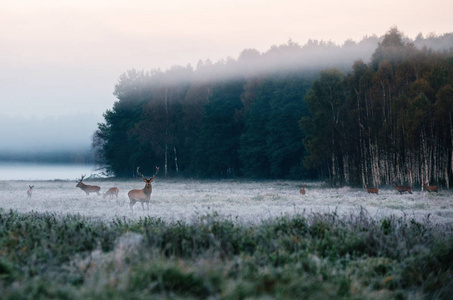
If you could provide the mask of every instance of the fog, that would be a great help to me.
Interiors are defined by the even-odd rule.
[[[102,121],[102,116],[91,114],[84,114],[80,113],[70,114],[65,115],[49,116],[41,118],[35,117],[11,117],[0,114],[0,154],[5,153],[13,153],[17,154],[64,151],[69,152],[79,152],[89,150],[91,146],[91,137],[96,127],[98,122]]]
[[[362,48],[339,47],[346,43],[359,43],[366,36],[382,36],[393,25],[413,39],[421,32],[426,36],[432,33],[440,35],[450,31],[452,27],[451,16],[452,2],[446,0],[399,2],[346,0],[334,2],[325,0],[319,1],[214,1],[203,0],[192,2],[177,0],[162,1],[124,0],[112,1],[98,0],[60,1],[52,0],[36,1],[1,1],[0,9],[0,151],[33,151],[83,148],[88,146],[97,122],[102,122],[102,113],[111,108],[116,98],[112,95],[115,84],[122,73],[133,68],[140,70],[166,70],[176,65],[197,67],[198,61],[227,64],[231,59],[243,60],[242,68],[266,68],[294,66],[290,49],[293,43],[304,49],[305,57],[297,60],[297,65],[309,67],[320,62],[327,67],[336,64],[341,57],[347,65],[353,58],[367,60],[376,44],[376,39]],[[256,51],[265,61],[246,58],[245,49]],[[228,76],[245,69],[222,70]],[[324,48],[312,47],[323,40]],[[324,49],[330,49],[328,53],[323,53]]]
[[[52,153],[63,151],[76,153],[90,150],[92,136],[98,124],[104,121],[102,114],[111,107],[116,99],[113,95],[114,85],[120,77],[113,79],[113,75],[98,78],[94,75],[73,69],[66,73],[58,68],[40,76],[36,70],[28,75],[27,89],[22,88],[23,77],[4,78],[0,85],[8,85],[9,97],[2,100],[0,114],[0,158],[25,154]],[[383,36],[369,35],[359,41],[347,40],[341,45],[318,40],[311,40],[302,45],[292,40],[280,45],[275,45],[263,52],[251,48],[242,50],[235,59],[231,57],[214,62],[210,60],[200,61],[195,65],[174,66],[168,70],[151,69],[152,72],[162,72],[166,74],[165,79],[174,83],[187,80],[226,79],[238,76],[252,76],[272,72],[294,70],[315,73],[324,68],[340,68],[347,73],[356,59],[368,62]],[[453,48],[453,32],[439,36],[431,34],[425,37],[420,34],[415,40],[405,37],[405,41],[413,43],[419,48],[426,47],[441,50]],[[45,100],[39,99],[45,95]]]

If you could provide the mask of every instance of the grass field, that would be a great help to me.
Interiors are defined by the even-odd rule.
[[[102,194],[110,187],[117,186],[120,191],[118,199],[105,199],[95,194],[88,196],[81,190],[75,187],[76,182],[60,181],[27,182],[17,181],[0,181],[0,207],[6,210],[12,209],[18,212],[54,212],[58,214],[75,214],[107,221],[117,217],[135,220],[145,216],[160,218],[166,221],[188,221],[201,215],[215,212],[222,217],[246,223],[254,223],[271,218],[309,212],[335,212],[340,215],[348,215],[365,208],[371,216],[379,218],[392,215],[401,216],[406,215],[420,221],[430,214],[430,221],[436,223],[446,223],[453,222],[453,193],[447,190],[432,194],[419,190],[409,194],[400,195],[391,187],[383,187],[378,195],[368,194],[365,190],[346,187],[340,188],[328,188],[318,182],[306,184],[307,195],[302,196],[298,193],[302,183],[291,181],[203,181],[185,180],[177,181],[158,179],[153,184],[153,191],[149,211],[144,211],[139,202],[135,205],[133,213],[129,209],[127,193],[130,189],[140,189],[144,187],[142,180],[118,181],[88,181],[87,184],[100,185]],[[32,198],[28,199],[26,192],[29,184],[35,185]]]
[[[127,191],[132,188],[141,188],[143,183],[134,181],[99,181],[102,191],[115,184],[120,190],[119,199],[106,199],[92,194],[88,197],[71,182],[29,182],[10,181],[0,182],[0,296],[5,299],[262,299],[402,299],[449,299],[453,293],[453,206],[451,192],[443,191],[434,195],[416,191],[411,195],[398,195],[393,189],[382,190],[379,195],[369,195],[364,190],[347,188],[333,189],[324,187],[319,183],[308,184],[306,196],[299,195],[300,183],[283,181],[259,182],[213,181],[163,181],[155,181],[149,213],[137,205],[132,213],[128,208]],[[27,184],[34,184],[36,188],[31,199],[26,196]]]

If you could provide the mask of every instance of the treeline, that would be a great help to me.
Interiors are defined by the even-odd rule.
[[[367,182],[376,185],[391,184],[393,181],[420,184],[428,182],[450,186],[453,168],[453,51],[436,52],[428,49],[416,49],[412,43],[404,42],[401,35],[396,29],[392,29],[379,44],[369,64],[359,61],[355,62],[351,72],[346,75],[337,70],[324,70],[313,84],[306,98],[311,114],[302,119],[302,127],[307,136],[304,142],[310,154],[305,159],[306,164],[321,171],[332,183],[363,184]]]
[[[302,100],[312,80],[304,74],[296,73],[274,74],[266,77],[238,78],[225,81],[213,80],[185,82],[180,81],[176,84],[165,81],[171,73],[148,73],[131,70],[121,76],[114,93],[120,100],[104,114],[105,120],[94,135],[93,143],[98,163],[103,163],[107,170],[117,176],[134,176],[138,165],[143,170],[153,171],[155,165],[160,166],[165,175],[173,176],[177,175],[203,177],[223,177],[244,176],[258,178],[300,176],[304,170],[302,159],[305,153],[302,141],[304,137],[298,123],[301,116],[308,114],[308,109]],[[189,79],[193,71],[189,68],[174,68],[170,72],[185,73]]]
[[[452,50],[435,51],[425,48],[419,49],[394,28],[381,38],[369,37],[358,43],[348,42],[341,47],[328,43],[311,41],[302,47],[292,41],[261,54],[255,50],[244,50],[237,60],[230,59],[214,64],[210,62],[199,63],[195,69],[190,66],[172,68],[164,72],[157,70],[149,72],[130,70],[120,76],[114,93],[118,100],[104,115],[105,122],[100,124],[93,137],[93,146],[97,163],[116,176],[134,176],[136,167],[153,172],[155,164],[169,176],[273,178],[317,178],[328,179],[333,183],[361,184],[365,182],[386,183],[396,180],[419,182],[423,180],[441,180],[448,185],[451,177],[452,136],[448,110],[440,108],[442,102],[451,106],[453,99],[447,95],[452,83]],[[451,39],[451,34],[437,38],[443,43]],[[371,61],[368,65],[361,60],[354,62],[358,57]],[[419,35],[418,42],[424,41]]]

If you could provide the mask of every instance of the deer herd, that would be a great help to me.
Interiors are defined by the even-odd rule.
[[[128,192],[128,196],[130,201],[129,205],[131,210],[133,211],[133,207],[136,202],[140,202],[144,210],[144,203],[148,204],[147,205],[147,209],[149,210],[149,203],[151,198],[152,188],[151,182],[152,183],[156,177],[160,167],[156,167],[156,172],[153,177],[147,179],[143,174],[139,172],[140,167],[137,167],[136,171],[146,185],[143,189],[133,189]],[[86,193],[87,197],[91,193],[95,193],[99,196],[101,195],[100,191],[101,187],[94,185],[88,185],[82,182],[86,175],[82,175],[81,178],[76,181],[77,183],[76,187],[79,188]],[[115,196],[118,200],[119,189],[116,187],[111,187],[102,195],[105,200],[108,196],[111,200]],[[29,185],[27,192],[28,197],[31,198],[34,185]]]
[[[398,186],[395,181],[394,183],[393,181],[393,187],[401,194],[405,193],[406,192],[410,194],[412,194],[412,186]],[[438,186],[429,186],[429,182],[423,184],[423,188],[427,190],[429,193],[434,192],[438,193]],[[379,188],[375,187],[374,188],[370,188],[368,184],[365,184],[366,189],[369,194],[378,194],[379,192]],[[300,191],[301,196],[306,194],[305,185],[304,184]]]
[[[152,188],[151,184],[154,180],[159,170],[159,167],[156,167],[156,172],[154,176],[148,179],[141,173],[139,171],[140,167],[137,167],[136,172],[142,179],[146,186],[142,189],[133,189],[128,192],[128,196],[130,201],[129,205],[131,210],[133,211],[133,207],[136,202],[140,202],[144,211],[144,203],[148,204],[147,205],[147,209],[149,210],[149,203],[151,198]],[[97,195],[100,195],[100,187],[95,185],[87,185],[82,182],[86,175],[82,175],[81,179],[77,181],[76,187],[80,188],[88,195],[91,193],[97,193]],[[119,189],[116,187],[112,187],[107,190],[103,195],[104,199],[109,196],[111,200],[114,195],[118,200]]]
[[[129,206],[132,212],[136,202],[140,202],[144,211],[144,203],[147,203],[147,208],[149,211],[149,203],[151,199],[152,187],[151,183],[155,180],[160,168],[156,166],[156,173],[148,179],[141,173],[139,172],[140,166],[135,170],[145,184],[144,189],[133,189],[128,192]],[[86,175],[82,175],[80,179],[77,180],[77,184],[76,186],[86,193],[87,197],[91,193],[95,193],[99,196],[101,195],[100,191],[101,187],[94,185],[88,185],[82,182]],[[103,195],[104,199],[108,197],[112,198],[115,196],[118,200],[119,189],[116,187],[110,187]],[[412,186],[399,186],[393,181],[393,187],[401,194],[406,192],[412,194]],[[438,193],[438,186],[429,186],[429,182],[423,184],[423,188],[430,193],[434,192]],[[370,194],[379,194],[379,187],[370,188],[368,184],[365,184],[367,192]],[[27,192],[28,197],[31,199],[34,185],[29,185]],[[299,191],[301,195],[306,195],[305,183]]]

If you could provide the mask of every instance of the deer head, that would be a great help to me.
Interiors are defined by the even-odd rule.
[[[152,177],[148,179],[141,173],[139,172],[139,168],[141,167],[137,167],[137,173],[142,179],[144,183],[145,181],[145,188],[150,188],[152,183],[157,175],[158,171],[159,171],[159,167],[156,166],[156,172],[153,177]]]
[[[76,187],[80,187],[84,186],[84,182],[83,184],[82,182],[86,175],[82,175],[80,179],[77,181],[76,181],[77,183]]]

